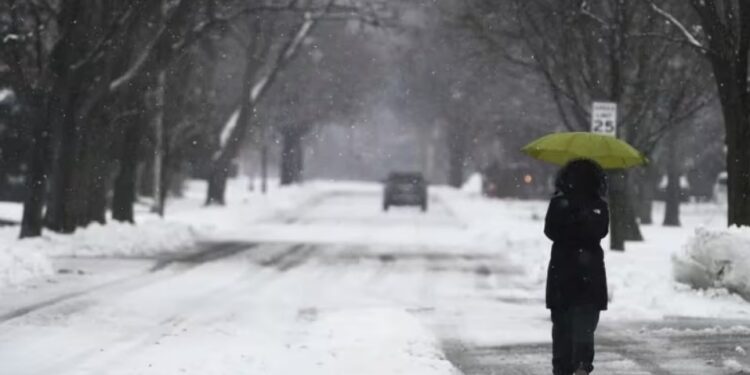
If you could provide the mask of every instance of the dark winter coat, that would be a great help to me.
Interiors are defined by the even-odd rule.
[[[608,234],[609,212],[607,202],[595,195],[582,195],[559,193],[551,199],[545,222],[545,235],[553,241],[551,258],[548,270],[546,294],[546,304],[549,309],[564,308],[572,306],[591,305],[601,310],[606,310],[608,301],[606,272],[600,240]]]

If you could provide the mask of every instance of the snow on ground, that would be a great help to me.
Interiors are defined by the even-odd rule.
[[[194,247],[198,239],[198,234],[192,227],[167,221],[157,220],[149,220],[136,225],[125,223],[112,222],[105,225],[93,224],[84,229],[78,230],[72,234],[61,234],[46,232],[43,237],[19,241],[23,246],[52,257],[70,256],[75,257],[129,257],[146,256],[164,253],[171,253]]]
[[[236,258],[219,260],[188,269],[172,268],[140,277],[129,282],[110,286],[4,323],[0,332],[0,372],[12,374],[217,374],[370,374],[439,375],[458,374],[443,356],[436,337],[420,320],[390,299],[361,292],[377,271],[370,265],[360,264],[349,267],[323,267],[322,260],[314,260],[293,271],[258,265],[253,261],[287,247],[270,245],[255,252],[247,252]]]
[[[9,286],[14,286],[52,274],[53,268],[49,258],[34,249],[27,246],[19,246],[18,241],[13,240],[7,241],[0,240],[0,290]],[[0,231],[0,233],[6,234],[7,230]]]
[[[711,288],[704,290],[695,290],[685,284],[675,281],[673,274],[672,259],[674,254],[680,254],[698,227],[722,228],[726,208],[712,203],[691,203],[682,206],[683,226],[678,228],[663,227],[657,224],[642,227],[645,242],[628,242],[626,252],[615,252],[608,250],[608,238],[603,239],[611,299],[610,310],[603,315],[603,319],[624,320],[657,319],[670,316],[729,318],[750,318],[750,304],[723,288]],[[543,296],[543,291],[551,243],[542,233],[547,201],[493,200],[448,189],[436,190],[456,215],[462,219],[472,233],[477,245],[489,251],[502,252],[523,269],[527,276],[528,286],[534,288],[518,293],[536,297]],[[657,201],[653,219],[658,222],[663,216],[663,205]]]
[[[155,220],[149,220],[137,226],[121,223],[110,223],[106,225],[95,224],[71,234],[59,234],[47,231],[41,237],[18,240],[18,227],[6,227],[0,230],[0,289],[20,286],[24,283],[47,277],[54,273],[56,257],[124,257],[145,256],[170,252],[176,252],[194,247],[198,238],[197,233],[189,226],[181,224]]]
[[[547,202],[485,199],[476,193],[431,186],[430,212],[404,207],[384,213],[380,207],[380,185],[349,182],[314,182],[286,189],[272,189],[266,196],[250,190],[247,179],[231,182],[226,207],[202,207],[205,184],[191,182],[184,198],[171,201],[164,220],[141,210],[137,226],[92,226],[71,236],[49,235],[38,240],[18,241],[0,229],[0,243],[13,245],[1,254],[50,254],[55,269],[72,261],[88,275],[98,269],[124,276],[101,287],[0,323],[0,373],[119,374],[295,374],[457,374],[456,369],[443,357],[441,345],[458,342],[487,347],[520,343],[549,343],[549,315],[542,304],[550,242],[541,234]],[[683,228],[643,227],[646,243],[629,243],[626,253],[605,252],[613,298],[610,310],[603,315],[603,322],[660,319],[667,316],[750,318],[750,304],[722,289],[694,290],[673,280],[671,259],[698,226],[721,227],[724,208],[707,204],[683,206]],[[116,259],[111,256],[135,255],[164,240],[170,241],[151,247],[154,251],[203,239],[240,240],[249,250],[204,263],[175,264],[155,272],[135,272],[145,259]],[[725,363],[726,368],[738,368],[742,363]],[[127,271],[115,264],[126,261]],[[656,220],[663,209],[657,204]]]
[[[750,258],[747,253],[750,248],[750,229],[736,227],[717,229],[711,229],[699,227],[695,232],[682,251],[675,253],[672,259],[676,279],[697,288],[705,289],[712,288],[725,288],[741,295],[750,301]]]
[[[300,186],[282,189],[264,198],[239,199],[237,204],[220,209],[197,212],[195,216],[181,214],[176,219],[203,223],[212,230],[212,237],[252,242],[269,242],[366,245],[399,246],[421,249],[431,246],[451,248],[456,252],[462,252],[473,246],[469,231],[445,210],[445,206],[438,203],[433,208],[439,215],[427,215],[417,214],[410,208],[395,209],[388,212],[382,212],[379,200],[382,188],[379,184],[355,182],[336,182],[316,181]],[[341,219],[332,214],[342,210],[347,211],[347,217]],[[352,197],[344,200],[326,200],[336,196]],[[316,205],[325,199],[326,203],[321,207]],[[442,230],[436,231],[435,226]]]
[[[336,187],[322,182],[313,182],[300,186],[278,187],[278,183],[273,180],[269,182],[269,191],[265,194],[261,194],[258,184],[246,178],[231,179],[227,187],[225,206],[204,206],[206,190],[206,182],[201,180],[188,181],[183,198],[169,200],[167,208],[166,220],[174,222],[187,224],[200,229],[202,233],[220,236],[247,230],[249,226],[263,220],[289,217],[326,191],[333,191]],[[143,213],[144,218],[153,214]]]
[[[389,374],[459,374],[444,357],[437,339],[413,315],[403,310],[387,308],[371,308],[351,311],[338,311],[325,314],[310,328],[309,337],[322,338],[321,342],[311,342],[302,344],[314,349],[302,355],[300,360],[307,365],[300,366],[300,362],[293,364],[297,369],[304,368],[311,374],[370,374],[374,375]],[[277,373],[287,374],[296,372],[293,367]],[[377,364],[367,366],[362,364]]]
[[[483,181],[482,177],[480,173],[474,173],[469,177],[461,188],[461,191],[468,194],[478,195],[482,193],[482,185]]]
[[[41,237],[18,240],[18,227],[11,226],[0,229],[0,290],[48,277],[55,272],[55,258],[66,257],[139,257],[193,250],[198,242],[210,237],[214,233],[229,229],[243,230],[257,220],[294,211],[299,205],[319,193],[316,185],[278,189],[274,187],[268,195],[261,195],[257,190],[253,192],[248,189],[248,179],[235,179],[228,184],[228,207],[202,207],[205,193],[205,181],[192,181],[188,183],[185,196],[170,201],[166,217],[162,219],[151,213],[147,206],[140,205],[135,225],[111,221],[105,225],[93,224],[72,234],[61,234],[45,231]],[[0,219],[12,222],[20,222],[23,207],[17,203],[1,202],[0,207]]]
[[[11,223],[19,223],[22,216],[23,209],[23,205],[21,203],[13,202],[0,202],[0,221],[5,221]]]

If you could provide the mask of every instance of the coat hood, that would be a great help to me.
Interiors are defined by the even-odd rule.
[[[578,159],[569,162],[559,171],[555,183],[555,187],[556,191],[567,195],[587,196],[603,198],[606,194],[607,188],[607,181],[606,174],[598,163],[588,159]]]

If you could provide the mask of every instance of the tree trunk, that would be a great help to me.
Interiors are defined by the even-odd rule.
[[[610,172],[610,189],[609,193],[611,226],[610,227],[610,246],[611,250],[620,251],[625,251],[625,241],[642,241],[643,239],[636,219],[635,210],[633,209],[631,195],[628,188],[628,177],[627,172]]]
[[[750,181],[750,147],[746,146],[750,125],[743,103],[731,103],[722,103],[726,126],[726,139],[727,151],[726,160],[728,176],[728,225],[750,226]]]
[[[647,197],[642,197],[639,207],[639,214],[638,216],[640,225],[649,225],[653,224],[653,195]]]
[[[657,169],[651,165],[648,165],[640,171],[638,187],[638,217],[641,225],[649,225],[653,224],[653,203],[655,196],[656,187],[658,183],[659,174]]]
[[[741,1],[736,13],[731,7],[695,0],[691,4],[700,18],[703,29],[707,34],[707,42],[713,53],[705,53],[712,66],[721,105],[725,128],[725,138],[727,149],[726,159],[728,179],[728,208],[727,219],[728,225],[750,226],[750,162],[750,148],[747,143],[750,132],[750,103],[748,96],[748,59],[750,51],[750,38],[747,38],[747,31],[750,24],[750,14]],[[724,12],[731,18],[724,20],[720,14]]]
[[[80,216],[85,214],[81,200],[87,193],[86,186],[79,177],[85,175],[84,166],[79,165],[84,156],[82,149],[85,146],[83,136],[90,120],[91,110],[103,94],[101,90],[105,87],[106,79],[99,70],[103,65],[91,66],[87,69],[71,69],[70,67],[85,57],[88,51],[91,33],[92,20],[84,16],[88,10],[97,15],[101,4],[92,5],[92,9],[85,8],[79,0],[68,6],[64,6],[58,17],[62,38],[57,42],[50,61],[52,88],[49,98],[49,120],[52,131],[53,161],[50,171],[51,175],[51,186],[45,219],[46,225],[52,230],[68,233],[73,232],[82,220]]]
[[[106,156],[99,152],[91,152],[91,159],[89,166],[91,173],[88,179],[88,192],[83,199],[86,209],[85,215],[79,223],[80,226],[85,226],[92,222],[96,222],[102,224],[106,224],[107,200],[107,194],[109,182],[109,160]]]
[[[60,232],[70,233],[76,229],[76,223],[70,212],[73,199],[73,194],[76,188],[74,181],[74,174],[78,157],[78,150],[80,142],[80,128],[76,122],[75,110],[72,96],[75,91],[70,85],[62,85],[56,92],[61,94],[51,102],[52,109],[51,114],[55,123],[54,137],[55,149],[54,163],[52,168],[51,189],[49,202],[45,220],[49,229]],[[62,92],[69,91],[68,95]]]
[[[250,127],[255,105],[262,97],[266,91],[273,83],[281,70],[299,52],[299,47],[305,39],[314,29],[318,23],[318,18],[306,19],[300,26],[298,31],[290,37],[270,64],[270,70],[266,76],[258,81],[258,85],[256,86],[256,74],[263,66],[269,66],[268,61],[263,58],[273,49],[266,35],[258,30],[261,37],[255,39],[255,44],[247,47],[246,64],[243,79],[242,95],[240,102],[241,107],[236,126],[232,130],[225,145],[221,145],[220,149],[215,157],[214,167],[209,180],[209,185],[206,203],[210,204],[217,198],[224,195],[223,190],[225,189],[228,169],[231,162],[236,156],[247,132]],[[323,12],[328,12],[334,2],[328,2]]]
[[[167,198],[170,192],[175,175],[175,170],[173,167],[168,145],[165,144],[163,149],[162,166],[161,171],[159,193],[157,197],[158,200],[159,216],[163,217],[165,213]]]
[[[680,226],[680,219],[679,217],[682,194],[680,183],[680,174],[678,155],[678,142],[675,140],[676,134],[671,134],[667,142],[667,184],[665,194],[665,214],[663,224],[665,226]]]
[[[47,168],[49,160],[49,137],[47,103],[39,95],[35,95],[32,100],[34,110],[25,113],[25,117],[33,128],[32,137],[32,143],[29,158],[29,167],[26,179],[26,195],[20,235],[21,238],[36,237],[41,235],[43,224],[43,216],[44,200],[47,184]]]
[[[451,124],[452,127],[449,132],[448,142],[449,160],[449,166],[448,181],[449,185],[456,188],[460,188],[464,181],[464,169],[466,161],[467,151],[466,139],[467,135],[465,129],[461,126],[457,124]]]
[[[262,194],[267,194],[267,188],[268,184],[267,180],[268,176],[268,147],[266,141],[265,134],[262,138],[261,153],[261,190]]]
[[[731,50],[721,49],[726,45],[719,43],[725,36],[717,31],[709,39],[710,45],[715,49],[726,53],[726,55],[713,54],[709,56],[717,86],[725,127],[725,140],[727,148],[726,159],[726,165],[728,177],[727,186],[728,209],[727,216],[727,225],[750,226],[750,159],[750,147],[747,147],[747,141],[750,134],[750,103],[748,103],[747,45],[738,46],[737,50]],[[716,22],[715,19],[702,15],[703,24]],[[728,48],[735,47],[730,43]]]
[[[750,226],[750,186],[750,147],[746,146],[747,132],[747,127],[750,125],[746,119],[741,120],[737,120],[736,129],[734,129],[733,135],[727,134],[727,161],[728,183],[728,225],[746,226]]]
[[[85,226],[92,222],[96,222],[102,224],[106,224],[107,204],[107,195],[111,180],[111,156],[110,151],[113,137],[109,113],[100,113],[96,118],[96,123],[86,130],[86,144],[84,156],[84,167],[88,172],[85,179],[80,182],[81,186],[87,186],[86,191],[78,194],[84,207],[79,222],[79,226]]]
[[[303,135],[300,135],[297,140],[296,145],[297,150],[295,154],[295,183],[299,184],[303,182],[304,160],[304,150],[302,140],[303,142]]]
[[[162,197],[164,193],[163,179],[164,175],[164,147],[165,143],[164,128],[164,106],[165,100],[164,96],[165,90],[166,73],[162,70],[157,73],[156,86],[153,93],[153,108],[154,146],[153,173],[153,203],[151,211],[163,217],[164,212],[163,201]]]
[[[207,198],[205,204],[210,205],[216,204],[221,205],[225,205],[225,191],[230,168],[232,162],[237,155],[242,144],[251,125],[251,120],[255,106],[252,98],[253,84],[258,62],[252,58],[248,58],[246,64],[243,79],[242,96],[241,96],[239,113],[236,124],[223,144],[214,157],[208,182]]]
[[[141,125],[137,119],[127,126],[123,135],[123,140],[120,152],[119,165],[119,170],[114,183],[114,189],[112,203],[112,216],[115,221],[134,223],[134,205],[136,198],[137,177],[139,148],[142,130]]]
[[[293,126],[282,130],[282,147],[280,167],[280,184],[283,186],[299,183],[301,180],[302,165],[303,161],[302,148],[302,142],[303,130]]]
[[[208,185],[207,198],[205,204],[208,205],[225,205],[225,194],[226,186],[229,174],[229,170],[231,165],[231,161],[227,159],[221,159],[214,162],[208,181]]]

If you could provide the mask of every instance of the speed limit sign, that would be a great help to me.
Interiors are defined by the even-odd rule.
[[[617,104],[612,102],[593,102],[592,108],[591,125],[591,132],[616,137],[617,131]]]

